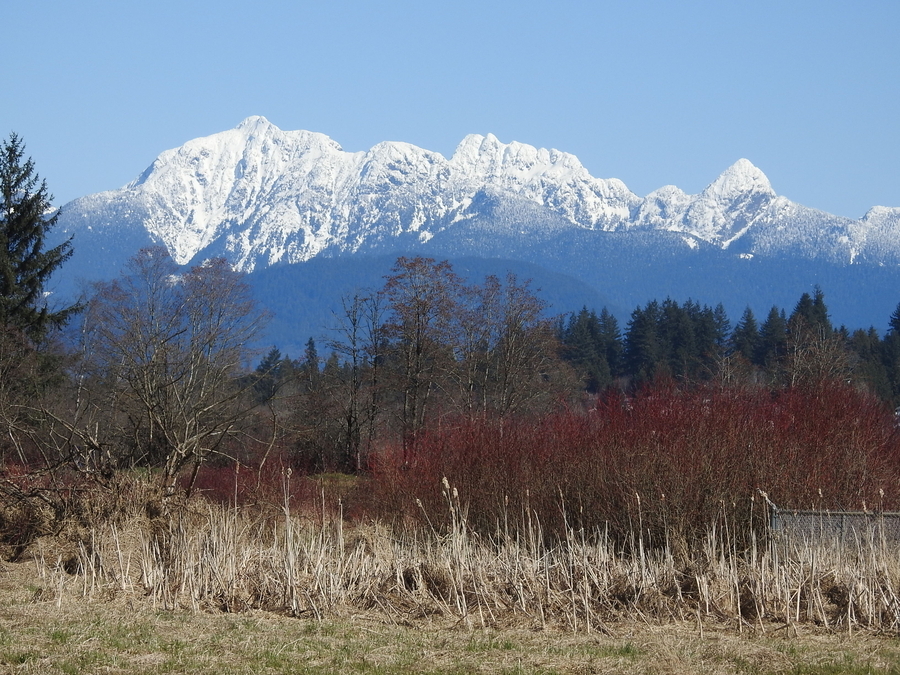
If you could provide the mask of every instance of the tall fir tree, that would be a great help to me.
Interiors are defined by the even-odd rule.
[[[303,361],[301,366],[306,387],[311,391],[317,389],[321,375],[319,358],[315,341],[311,336],[306,344]]]
[[[773,305],[765,321],[760,328],[758,347],[754,363],[768,369],[774,371],[784,356],[786,350],[787,336],[787,320],[783,311]]]
[[[601,338],[600,321],[595,312],[583,307],[579,313],[571,315],[568,322],[563,328],[560,336],[563,349],[563,358],[571,363],[581,378],[587,391],[596,393],[609,385],[612,378],[606,356],[606,350]]]
[[[828,316],[828,311],[824,299],[824,294],[820,287],[816,286],[812,297],[807,293],[803,293],[788,320],[788,329],[795,332],[810,331],[823,337],[829,337],[833,331],[833,327]]]
[[[624,340],[624,346],[623,355],[625,367],[629,375],[638,383],[652,379],[657,372],[664,357],[664,352],[658,330],[658,326],[662,312],[659,303],[654,300],[649,302],[645,308],[638,307],[634,310],[628,323]]]
[[[894,311],[889,319],[889,332],[894,333],[900,334],[900,303]]]
[[[621,374],[623,350],[622,337],[616,317],[604,306],[598,319],[599,337],[601,348],[605,355],[610,375],[614,378]]]
[[[739,354],[749,362],[754,362],[757,356],[760,340],[759,328],[754,315],[749,305],[745,310],[741,318],[738,322],[731,337],[731,345],[734,353]]]
[[[667,298],[662,304],[661,309],[657,322],[657,333],[662,354],[662,360],[667,373],[676,378],[681,379],[691,378],[694,373],[698,349],[693,316],[695,309],[694,302],[688,301],[683,308],[674,300]]]
[[[45,299],[45,289],[50,277],[72,254],[71,240],[45,250],[47,234],[56,224],[60,212],[52,210],[52,199],[45,182],[35,173],[33,160],[24,158],[24,144],[15,133],[0,145],[0,326],[20,330],[33,340],[40,341],[50,328],[62,326],[74,312],[79,310],[77,305],[51,310]]]
[[[713,311],[714,339],[714,343],[721,353],[727,351],[729,337],[731,333],[731,324],[724,306],[722,303],[718,303]]]
[[[893,405],[900,405],[900,305],[899,303],[889,320],[889,328],[881,345],[882,355],[882,361],[886,378],[889,384],[891,394],[890,395]]]
[[[884,351],[883,344],[875,327],[870,327],[867,331],[860,329],[854,331],[847,341],[853,357],[853,368],[855,380],[863,383],[882,400],[893,401],[893,392],[883,358]]]
[[[274,397],[281,382],[285,362],[278,347],[273,346],[260,362],[255,371],[253,388],[259,403],[265,403]]]

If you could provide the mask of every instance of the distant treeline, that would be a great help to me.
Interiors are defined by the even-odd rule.
[[[273,347],[252,376],[259,403],[286,406],[281,414],[295,430],[295,457],[306,470],[361,471],[386,443],[408,446],[419,432],[461,417],[532,417],[584,406],[603,392],[616,391],[629,396],[654,383],[671,382],[682,390],[700,386],[755,387],[771,390],[835,383],[875,396],[893,408],[900,403],[900,307],[891,319],[891,329],[883,339],[875,329],[850,331],[832,326],[822,289],[801,296],[790,313],[775,306],[760,324],[749,307],[733,326],[722,305],[713,308],[690,301],[655,300],[635,309],[623,330],[610,311],[586,309],[548,320],[546,305],[530,287],[511,274],[503,281],[489,275],[482,284],[465,284],[448,262],[421,258],[399,258],[382,289],[345,299],[334,332],[340,337],[318,346],[311,337],[301,359],[288,359]]]
[[[588,391],[598,393],[611,385],[632,386],[663,375],[685,383],[718,380],[725,382],[774,386],[795,385],[830,378],[853,382],[866,388],[893,405],[900,405],[900,305],[890,319],[890,328],[883,339],[875,328],[850,330],[843,326],[835,328],[830,321],[823,291],[818,287],[812,295],[804,292],[789,315],[782,309],[773,306],[761,324],[749,307],[733,327],[722,305],[713,308],[688,301],[682,304],[672,300],[652,301],[634,310],[623,334],[616,319],[604,308],[600,313],[584,308],[558,324],[562,358],[575,368]]]

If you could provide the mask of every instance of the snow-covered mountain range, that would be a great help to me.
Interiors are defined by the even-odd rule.
[[[900,208],[874,207],[861,221],[838,217],[796,204],[776,195],[765,175],[746,159],[740,159],[698,195],[689,195],[669,185],[640,198],[618,180],[593,178],[573,154],[516,143],[503,144],[492,135],[467,135],[450,158],[405,143],[384,141],[366,152],[346,152],[326,135],[305,131],[282,131],[262,117],[250,117],[234,129],[196,140],[162,154],[136,180],[119,190],[87,196],[64,206],[60,227],[66,232],[144,230],[153,241],[164,244],[179,263],[222,254],[246,271],[279,263],[300,263],[323,254],[331,256],[426,243],[437,235],[450,236],[460,225],[478,223],[493,236],[513,238],[568,229],[610,232],[658,230],[681,233],[687,247],[702,241],[723,249],[739,248],[742,254],[785,254],[849,263],[861,261],[894,264],[900,262]]]
[[[610,282],[629,275],[598,277],[597,267],[650,264],[660,279],[648,293],[697,296],[697,286],[680,287],[677,279],[690,277],[684,266],[712,264],[729,272],[717,285],[748,282],[753,273],[740,270],[752,260],[788,260],[801,267],[811,261],[830,266],[808,282],[827,285],[832,270],[856,265],[896,268],[900,262],[900,208],[874,207],[860,220],[834,216],[778,197],[763,172],[746,159],[739,159],[699,194],[691,195],[669,185],[640,198],[617,179],[593,178],[574,155],[515,142],[504,144],[492,135],[467,135],[450,158],[401,142],[382,142],[365,152],[347,152],[326,135],[305,131],[282,131],[262,117],[250,117],[231,130],[197,139],[163,153],[135,180],[121,189],[87,196],[63,206],[57,236],[74,236],[76,260],[69,273],[84,278],[114,275],[141,245],[163,244],[180,265],[222,255],[247,272],[313,260],[419,252],[448,257],[461,255],[522,260],[574,277],[608,294]]]

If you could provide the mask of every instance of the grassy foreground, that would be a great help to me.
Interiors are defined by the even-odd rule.
[[[767,673],[826,674],[900,673],[900,642],[895,636],[863,631],[826,632],[812,627],[748,629],[740,633],[731,626],[706,621],[702,630],[692,622],[626,622],[610,625],[606,634],[509,627],[498,629],[471,628],[442,618],[388,622],[383,614],[362,612],[320,621],[255,610],[234,614],[222,612],[161,611],[145,598],[113,593],[108,597],[82,598],[81,583],[56,575],[42,574],[34,562],[4,563],[0,576],[0,673],[256,673]]]

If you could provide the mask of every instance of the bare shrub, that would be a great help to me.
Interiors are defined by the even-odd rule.
[[[621,543],[628,543],[637,531],[648,545],[659,546],[674,538],[685,555],[715,526],[741,532],[741,548],[751,543],[744,536],[765,526],[766,506],[757,496],[762,489],[780,506],[794,508],[894,508],[898,503],[898,442],[889,412],[870,395],[834,382],[813,387],[788,389],[772,393],[764,390],[710,387],[682,390],[665,383],[645,388],[629,399],[615,392],[599,399],[588,412],[572,411],[514,420],[486,417],[445,420],[439,428],[420,432],[404,454],[387,448],[375,466],[374,492],[389,512],[429,518],[442,524],[441,480],[445,477],[457,486],[471,522],[482,534],[506,528],[521,529],[529,516],[539,518],[546,536],[559,539],[568,529],[607,530]]]

